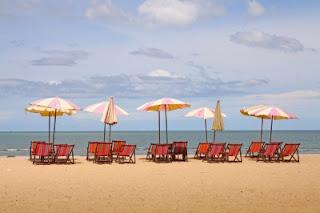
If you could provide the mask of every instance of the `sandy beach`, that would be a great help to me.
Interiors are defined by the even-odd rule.
[[[123,164],[99,165],[88,162],[82,157],[76,157],[76,165],[34,165],[25,157],[8,158],[0,157],[0,212],[111,212],[238,212],[320,212],[320,155],[301,155],[301,163],[266,163],[245,159],[243,163],[208,163],[192,159],[187,162],[155,163],[144,160],[143,156],[139,156],[136,164]]]

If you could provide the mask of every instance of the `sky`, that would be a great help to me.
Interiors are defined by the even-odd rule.
[[[221,100],[222,111],[226,114],[225,123],[226,130],[252,130],[259,129],[259,120],[242,116],[238,111],[243,107],[259,104],[266,104],[278,106],[297,116],[296,120],[275,122],[274,129],[285,130],[318,130],[320,115],[320,2],[309,0],[158,0],[59,0],[53,1],[35,0],[0,0],[0,131],[46,131],[48,121],[36,114],[24,112],[24,108],[34,100],[54,96],[59,96],[72,101],[82,108],[88,105],[106,100],[114,95],[116,104],[128,111],[131,115],[119,117],[119,123],[113,129],[118,130],[157,130],[157,114],[138,112],[136,108],[146,102],[163,97],[172,97],[192,104],[191,108],[168,113],[169,130],[201,130],[204,122],[199,119],[183,117],[189,110],[205,106],[214,108],[217,100]],[[99,116],[80,111],[75,116],[58,118],[57,130],[98,131],[103,129]]]

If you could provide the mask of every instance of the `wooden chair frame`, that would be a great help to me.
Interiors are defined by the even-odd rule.
[[[187,149],[188,145],[188,141],[174,141],[172,145],[172,157],[173,161],[178,160],[180,159],[178,158],[177,159],[177,155],[179,157],[181,154],[182,158],[181,161],[187,161],[188,159],[188,151]]]
[[[242,159],[241,148],[243,144],[228,144],[225,152],[225,160],[228,162],[242,162]],[[238,149],[236,153],[230,153],[232,150],[233,152],[232,147],[234,147]],[[231,161],[230,157],[234,157]]]
[[[226,143],[211,143],[207,154],[206,156],[206,160],[210,162],[211,161],[220,162],[224,162],[225,158],[225,147]],[[223,148],[220,148],[219,152],[212,155],[211,155],[210,151],[216,147],[214,146],[218,146]],[[209,156],[210,155],[212,156]]]
[[[94,156],[96,148],[97,143],[99,143],[99,141],[89,141],[87,147],[87,151],[86,160],[94,160]],[[90,158],[91,157],[93,158]]]
[[[146,157],[146,160],[153,160],[155,153],[156,145],[158,144],[152,143],[151,143],[148,149]]]
[[[280,160],[284,162],[298,162],[300,161],[299,156],[299,149],[300,143],[286,143],[281,150],[280,155]],[[288,146],[293,146],[294,148],[291,152],[287,153],[285,153],[286,150]],[[289,159],[286,159],[284,158],[289,157]]]
[[[203,159],[205,158],[207,153],[210,146],[210,143],[206,142],[200,142],[197,147],[197,149],[194,156],[194,159]],[[206,151],[204,152],[202,152],[201,148],[202,146],[206,146]]]
[[[245,157],[258,157],[258,156],[260,152],[263,148],[265,143],[264,141],[251,141],[251,143],[245,155]],[[260,146],[259,150],[252,150],[255,145],[256,145],[259,144]],[[256,156],[255,154],[256,152]]]
[[[73,150],[74,148],[74,144],[55,144],[55,147],[56,149],[53,161],[55,163],[62,163],[66,164],[69,163],[74,164],[74,154]],[[60,155],[59,152],[60,152],[59,149],[64,148],[67,147],[69,148],[69,152],[63,155]],[[65,157],[66,158],[61,158],[61,157]],[[71,159],[70,157],[71,155]]]
[[[112,143],[112,154],[114,158],[116,158],[118,154],[122,151],[122,146],[126,144],[126,141],[124,140],[113,140]]]
[[[52,153],[53,155],[52,149],[52,145],[48,143],[37,143],[35,149],[36,149],[33,155],[33,164],[48,164],[52,163],[53,159]],[[45,149],[44,151],[42,150]]]
[[[264,147],[259,154],[257,161],[259,161],[261,160],[266,162],[267,161],[269,162],[274,161],[278,162],[280,159],[280,151],[281,147],[280,143],[268,143],[264,145]],[[265,153],[268,152],[267,154]]]
[[[118,153],[116,160],[120,163],[131,163],[135,164],[136,162],[136,156],[135,152],[136,148],[136,145],[130,144],[126,144],[122,146],[124,147],[123,148],[122,152]],[[133,147],[132,151],[129,153],[125,153],[127,147]]]
[[[160,161],[171,162],[172,160],[172,151],[171,153],[172,148],[172,144],[156,144],[156,148],[155,153],[153,160],[153,161],[157,162]],[[163,147],[167,147],[165,151],[166,152],[159,151],[157,150],[161,150],[161,147],[163,150]]]
[[[93,162],[96,163],[112,163],[113,159],[112,148],[112,143],[110,142],[97,142],[96,150],[95,153]],[[110,152],[109,153],[105,153],[101,154],[99,152],[102,146],[106,146],[106,152]]]

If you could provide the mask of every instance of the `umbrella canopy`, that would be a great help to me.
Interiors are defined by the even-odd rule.
[[[101,123],[102,121],[105,125],[108,124],[109,126],[109,143],[111,140],[111,126],[117,124],[118,122],[117,116],[116,109],[113,97],[110,97],[108,103],[105,108],[101,118]],[[104,142],[105,140],[105,129],[104,131]]]
[[[272,140],[273,121],[274,120],[281,120],[296,119],[297,117],[292,114],[289,113],[284,111],[283,109],[273,106],[269,106],[259,111],[254,113],[253,115],[260,118],[267,119],[271,119],[270,136],[270,143]]]
[[[24,111],[35,113],[37,113],[44,117],[48,117],[49,124],[48,125],[48,142],[50,143],[51,122],[51,116],[55,116],[54,115],[58,116],[62,116],[66,114],[67,115],[72,115],[76,113],[77,112],[73,110],[69,110],[59,111],[55,112],[55,109],[44,107],[34,105],[30,105],[24,109],[26,110]]]
[[[213,132],[214,130],[213,138],[213,142],[215,142],[215,135],[216,131],[223,131],[224,129],[224,123],[222,114],[221,110],[220,101],[219,99],[216,104],[215,112],[214,114],[214,118],[212,128]]]
[[[244,108],[240,109],[241,114],[247,116],[251,116],[255,117],[254,114],[264,109],[265,109],[269,107],[265,105],[254,105],[256,106],[247,107],[249,108]],[[263,140],[263,124],[264,118],[261,118],[261,123],[260,138],[261,143]]]
[[[85,108],[84,111],[93,113],[98,114],[103,114],[103,113],[109,104],[109,101],[104,101],[106,102],[102,102],[91,105]],[[116,105],[115,106],[115,110],[117,115],[129,115],[129,113],[125,111],[125,110],[120,107]]]
[[[208,141],[207,132],[207,120],[208,118],[212,118],[214,117],[215,109],[211,109],[207,107],[200,107],[202,108],[198,108],[189,112],[184,116],[189,117],[194,117],[202,119],[204,119],[205,125],[205,132],[206,142]],[[226,115],[222,113],[222,116],[225,117],[226,117]]]
[[[43,110],[43,115],[45,116],[48,112],[48,116],[51,115],[51,111],[53,116],[54,114],[54,120],[53,139],[52,141],[54,145],[54,142],[55,138],[56,118],[59,115],[69,114],[70,115],[74,115],[80,108],[76,105],[70,101],[61,98],[56,96],[56,97],[47,98],[34,101],[31,104],[32,107],[29,109],[32,111]]]
[[[161,98],[149,104],[150,105],[146,104],[146,106],[141,106],[144,107],[146,111],[165,111],[165,118],[166,136],[166,143],[168,143],[168,135],[167,116],[167,111],[171,111],[188,107],[192,106],[191,105],[176,99],[170,98]]]

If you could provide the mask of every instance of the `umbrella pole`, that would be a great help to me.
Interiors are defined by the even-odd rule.
[[[111,125],[109,123],[109,142],[111,142]]]
[[[165,120],[166,134],[166,142],[168,145],[168,134],[167,121],[167,107],[165,104]]]
[[[158,142],[160,145],[160,139],[161,141],[160,134],[160,109],[158,112]]]
[[[272,140],[272,136],[273,124],[273,119],[274,121],[273,115],[271,119],[271,123],[270,136],[270,144]]]
[[[54,125],[53,134],[53,138],[52,145],[54,146],[55,139],[55,135],[56,123],[56,115],[57,111],[55,108],[54,121]]]
[[[208,142],[207,135],[207,119],[203,119],[205,120],[205,134],[206,142]]]
[[[264,141],[263,140],[263,124],[264,120],[265,119],[261,118],[261,125],[260,138],[260,142]]]
[[[50,139],[51,133],[50,135],[51,127],[51,114],[49,111],[49,121],[48,125],[49,129],[48,134],[48,141],[50,144],[50,141],[51,137]]]
[[[213,143],[215,143],[216,134],[216,130],[214,130],[213,137]]]
[[[106,124],[104,124],[104,141],[105,143],[106,133]]]

